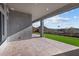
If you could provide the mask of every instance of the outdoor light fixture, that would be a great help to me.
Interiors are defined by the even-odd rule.
[[[10,8],[12,10],[16,10],[14,8]]]
[[[50,9],[46,8],[46,12],[47,11]]]

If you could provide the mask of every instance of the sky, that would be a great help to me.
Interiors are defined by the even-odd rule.
[[[74,27],[75,28],[79,28],[79,8],[75,9],[74,9],[70,11],[63,13],[55,16],[49,17],[51,18],[44,19],[44,26],[48,28],[56,29],[67,28]],[[34,22],[33,27],[39,27],[40,26],[40,22],[39,21],[35,23]]]

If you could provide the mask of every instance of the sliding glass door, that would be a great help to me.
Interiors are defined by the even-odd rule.
[[[2,23],[1,19],[2,17],[1,16],[1,11],[0,13],[0,43],[2,40],[2,24],[1,21]]]
[[[0,44],[2,42],[4,35],[4,29],[5,31],[4,27],[4,23],[5,25],[4,20],[4,14],[0,12]]]

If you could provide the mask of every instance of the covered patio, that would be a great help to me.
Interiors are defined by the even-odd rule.
[[[0,14],[5,16],[4,17],[3,19],[1,15],[1,20],[5,20],[1,22],[2,26],[1,24],[1,31],[0,29],[1,33],[0,44],[3,44],[0,47],[0,55],[5,56],[3,55],[10,56],[44,56],[48,55],[46,56],[56,55],[62,53],[63,53],[77,49],[79,49],[79,47],[74,46],[67,44],[63,43],[53,40],[48,39],[43,37],[44,31],[42,30],[44,30],[43,26],[44,26],[43,24],[43,20],[47,18],[52,17],[59,14],[66,12],[75,8],[78,8],[79,6],[78,2],[77,4],[64,3],[46,4],[48,3],[44,4],[43,3],[41,4],[35,3],[23,4],[19,3],[19,4],[16,3],[12,4],[6,3],[8,4],[0,4],[1,5],[0,12],[3,14]],[[40,21],[41,25],[40,30],[40,35],[34,34],[32,34],[32,23],[37,22],[35,21]],[[37,37],[38,36],[40,37]]]

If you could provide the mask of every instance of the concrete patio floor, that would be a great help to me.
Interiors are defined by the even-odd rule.
[[[39,38],[41,37],[35,38],[34,36],[37,36],[33,34],[33,37],[34,38],[26,40],[12,41],[9,42],[5,41],[0,47],[0,55],[5,56],[49,56],[59,54],[70,51],[77,49],[79,49],[79,47],[74,46],[67,44],[63,43],[53,40],[52,40],[45,38]]]

